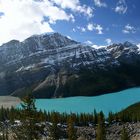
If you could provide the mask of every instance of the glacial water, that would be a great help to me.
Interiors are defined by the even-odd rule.
[[[89,97],[72,97],[68,98],[50,99],[37,99],[36,102],[37,109],[40,109],[48,111],[53,111],[64,112],[71,113],[69,112],[80,113],[91,113],[96,109],[97,111],[101,111],[102,110],[106,115],[110,112],[108,111],[117,112],[127,107],[132,104],[140,101],[140,88],[132,88],[130,89],[125,90],[118,92],[116,92],[99,96]]]

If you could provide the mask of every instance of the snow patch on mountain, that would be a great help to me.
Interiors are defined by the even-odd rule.
[[[28,38],[22,42],[16,41],[18,40],[13,40],[0,46],[0,65],[1,63],[0,72],[0,88],[3,94],[8,94],[18,89],[38,84],[43,80],[53,74],[57,79],[51,79],[57,81],[60,73],[63,78],[61,79],[66,79],[65,77],[70,75],[66,73],[72,74],[77,72],[82,69],[89,69],[93,71],[104,70],[109,70],[109,68],[115,68],[120,66],[122,62],[127,63],[133,63],[140,59],[140,47],[128,42],[116,44],[113,44],[109,46],[104,46],[95,48],[95,47],[83,44],[70,39],[57,33],[52,33],[54,34],[49,34],[35,35]],[[62,74],[63,71],[66,74]]]

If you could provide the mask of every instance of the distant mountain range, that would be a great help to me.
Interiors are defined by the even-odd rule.
[[[17,40],[13,40],[0,46],[0,95],[6,95],[23,96],[27,89],[32,89],[33,93],[36,98],[66,97],[71,96],[89,96],[98,95],[119,90],[130,87],[139,86],[140,84],[140,52],[138,47],[132,43],[128,42],[117,44],[110,45],[105,48],[96,49],[88,45],[84,45],[80,43],[70,39],[58,33],[49,34],[35,35],[28,38],[22,42],[20,42]]]

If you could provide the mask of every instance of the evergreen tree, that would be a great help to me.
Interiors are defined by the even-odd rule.
[[[37,123],[38,118],[37,117],[37,113],[35,105],[35,101],[32,96],[33,95],[29,94],[27,96],[22,99],[22,104],[21,102],[22,109],[21,113],[22,115],[21,122],[21,126],[17,127],[16,130],[12,130],[15,132],[15,136],[14,139],[21,140],[38,140],[40,136],[40,134],[43,130],[43,126],[39,126]]]
[[[130,140],[130,138],[127,131],[125,127],[123,127],[121,134],[121,140]]]
[[[98,115],[98,124],[96,132],[96,140],[106,140],[106,136],[104,122],[104,116],[103,112],[100,112]]]
[[[97,113],[95,109],[94,110],[94,123],[97,124],[98,118],[97,117]]]
[[[51,120],[52,124],[50,127],[50,136],[51,140],[58,140],[60,137],[60,130],[57,124],[58,124],[58,117],[56,113],[54,111],[52,114],[52,119],[51,117],[52,121]]]
[[[74,127],[74,119],[71,115],[68,119],[67,123],[68,127],[67,126],[68,139],[71,140],[76,140],[76,129]]]
[[[0,121],[4,122],[6,119],[6,112],[4,108],[3,109],[3,105],[0,110]]]
[[[108,116],[108,120],[109,124],[111,124],[113,120],[114,119],[113,114],[112,112],[109,112]]]

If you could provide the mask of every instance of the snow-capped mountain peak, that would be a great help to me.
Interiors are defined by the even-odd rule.
[[[15,93],[15,91],[21,89],[37,85],[36,89],[42,82],[48,85],[51,83],[57,84],[58,87],[60,83],[62,84],[66,83],[68,77],[71,75],[76,78],[78,77],[77,73],[81,70],[86,69],[93,71],[98,71],[103,70],[107,71],[109,69],[115,68],[120,66],[120,62],[134,62],[135,60],[139,60],[138,48],[134,45],[128,42],[118,44],[114,44],[110,46],[104,48],[96,49],[88,45],[82,44],[66,37],[58,33],[52,33],[54,34],[49,34],[35,35],[30,37],[26,39],[22,42],[16,41],[18,40],[13,40],[0,46],[0,65],[1,63],[0,72],[0,90],[3,95],[8,94]]]

